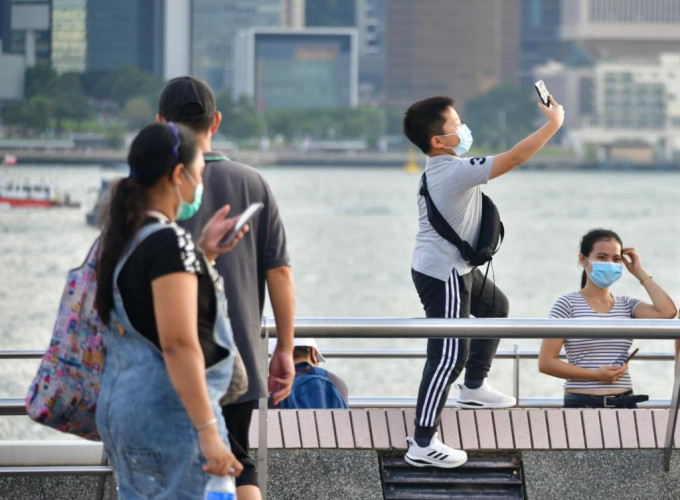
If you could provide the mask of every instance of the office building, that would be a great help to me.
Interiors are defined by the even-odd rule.
[[[283,0],[193,0],[191,7],[191,74],[204,79],[218,92],[231,85],[234,75],[234,41],[239,31],[254,27],[280,27],[282,24]]]
[[[520,23],[520,0],[489,0],[473,2],[466,0],[430,0],[426,2],[415,2],[411,0],[391,0],[386,3],[385,76],[386,106],[404,110],[416,100],[435,95],[450,95],[456,102],[458,108],[463,111],[466,102],[499,84],[517,84],[519,75]]]
[[[375,104],[381,103],[383,99],[383,88],[385,68],[385,6],[386,0],[357,0],[357,27],[359,35],[359,102]]]
[[[565,62],[565,43],[560,38],[561,0],[521,0],[521,26],[520,35],[521,39],[520,66],[520,82],[522,86],[527,87],[533,84],[533,71],[536,66],[542,65],[549,61]]]
[[[192,0],[165,0],[163,10],[161,44],[160,42],[161,62],[158,75],[165,80],[180,76],[191,74],[191,14]]]
[[[581,85],[571,84],[573,96],[566,96],[567,101],[571,100],[574,112],[578,103],[582,104],[578,121],[572,117],[568,136],[578,155],[587,156],[587,151],[596,151],[599,160],[639,161],[649,163],[655,161],[680,161],[680,53],[671,53],[663,53],[652,59],[637,59],[623,58],[599,61],[590,70],[582,69],[564,68],[562,74],[557,73],[553,83],[575,77],[574,72],[579,70]],[[542,68],[544,77],[551,73]]]
[[[282,27],[291,28],[303,28],[305,25],[305,8],[306,4],[305,0],[282,0]]]
[[[87,45],[86,16],[87,0],[52,0],[51,22],[52,66],[56,71],[61,73],[69,71],[81,72],[85,71]]]
[[[680,42],[680,0],[562,0],[562,12],[561,35],[564,40],[573,42],[579,46],[594,60],[605,58],[628,57],[656,57],[660,52],[676,51]]]
[[[306,0],[305,5],[305,25],[308,27],[355,27],[357,23],[357,3],[362,0]]]
[[[51,4],[50,0],[0,0],[0,38],[2,42],[2,52],[10,54],[24,54],[26,67],[32,67],[37,63],[50,62],[51,50],[50,14]]]
[[[25,58],[23,55],[2,53],[0,50],[0,68],[3,68],[0,72],[0,103],[6,102],[19,101],[23,100],[24,96],[25,62]]]
[[[235,55],[234,92],[237,96],[244,93],[253,98],[260,112],[281,108],[312,108],[353,107],[357,105],[358,80],[358,34],[355,28],[307,28],[300,30],[281,28],[252,28],[240,33],[237,39]]]
[[[162,72],[162,27],[164,2],[160,0],[88,0],[86,21],[87,39],[86,69],[115,70],[125,65],[131,65],[160,76]]]

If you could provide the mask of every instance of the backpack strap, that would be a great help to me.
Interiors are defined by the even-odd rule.
[[[428,191],[427,184],[426,173],[424,172],[421,178],[421,183],[420,194],[425,198],[428,220],[437,233],[443,238],[455,246],[459,251],[464,260],[469,261],[471,257],[476,253],[468,242],[460,238],[460,237],[441,214],[436,207]]]

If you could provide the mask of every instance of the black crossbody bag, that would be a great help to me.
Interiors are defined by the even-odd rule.
[[[427,186],[426,174],[422,173],[420,193],[425,199],[429,222],[440,236],[454,245],[460,252],[463,258],[473,266],[480,266],[490,261],[499,249],[504,237],[504,227],[497,207],[489,197],[482,193],[482,213],[479,236],[475,249],[470,244],[459,236],[437,209],[429,193]]]

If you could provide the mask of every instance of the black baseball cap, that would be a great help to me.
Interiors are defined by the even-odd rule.
[[[208,128],[211,124],[216,111],[215,97],[209,85],[203,80],[190,76],[184,76],[170,79],[162,89],[158,104],[158,113],[166,120],[186,124],[193,127]]]

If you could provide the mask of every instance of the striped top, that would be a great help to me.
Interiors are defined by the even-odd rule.
[[[568,362],[573,365],[589,369],[596,369],[604,365],[621,365],[626,360],[633,339],[573,339],[565,339],[564,346]],[[623,296],[612,295],[614,302],[612,309],[606,313],[597,313],[589,306],[579,291],[561,296],[555,303],[550,313],[549,318],[620,319],[628,319],[632,318],[636,306],[641,302],[637,299]],[[564,389],[611,390],[618,393],[620,389],[632,389],[632,381],[628,370],[620,379],[610,384],[595,380],[566,380]]]

